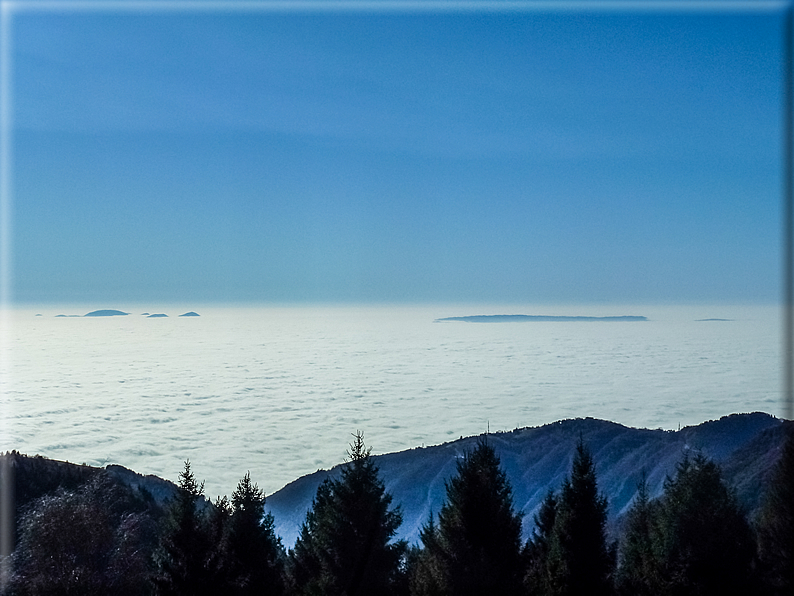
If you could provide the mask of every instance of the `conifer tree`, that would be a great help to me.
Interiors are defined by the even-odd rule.
[[[441,566],[440,558],[437,554],[440,548],[437,529],[432,511],[428,521],[420,531],[420,539],[425,548],[414,547],[410,552],[409,563],[409,584],[411,596],[443,596],[445,592],[444,570]]]
[[[339,480],[327,479],[319,488],[290,558],[294,588],[297,594],[321,594],[329,596],[384,596],[394,593],[401,583],[400,568],[407,545],[403,542],[391,542],[402,520],[400,508],[390,508],[392,497],[387,493],[378,473],[378,469],[364,444],[363,435],[359,431],[350,447],[348,463],[343,467]]]
[[[627,596],[652,596],[658,592],[658,581],[656,575],[656,560],[653,546],[654,516],[653,505],[649,497],[646,478],[644,474],[638,486],[637,495],[627,515],[620,547],[620,563],[616,578],[617,590],[619,594]]]
[[[246,473],[232,495],[228,534],[226,541],[226,563],[230,587],[227,593],[243,595],[263,594],[278,596],[284,593],[284,554],[280,539],[275,534],[273,514],[264,514],[265,498],[263,491],[250,480],[250,473]]]
[[[735,595],[758,593],[753,578],[755,543],[750,527],[733,494],[722,481],[721,472],[718,466],[700,453],[692,457],[686,455],[678,465],[675,477],[666,480],[662,499],[659,504],[657,522],[654,527],[654,548],[659,567],[660,583],[658,593],[683,596],[705,594]]]
[[[203,482],[199,484],[192,473],[189,459],[180,475],[177,494],[169,506],[166,529],[161,539],[160,547],[156,555],[158,570],[153,579],[155,593],[164,596],[206,596],[221,593],[218,556],[220,545],[216,544],[218,524],[210,515],[222,515],[223,512],[213,512],[209,503],[203,510],[199,509],[203,495]]]
[[[784,444],[782,453],[775,470],[759,520],[759,541],[760,553],[764,564],[769,587],[774,595],[794,594],[794,432],[790,432]]]
[[[547,571],[549,550],[557,512],[557,498],[553,490],[549,490],[534,518],[536,526],[531,537],[525,548],[524,556],[527,566],[527,572],[524,580],[525,586],[530,594],[544,594],[549,592],[549,582]]]
[[[611,578],[614,567],[614,560],[606,541],[607,500],[598,494],[596,474],[592,457],[581,438],[576,448],[570,476],[564,481],[557,504],[554,526],[550,542],[547,567],[548,593],[561,596],[599,596],[612,592]]]
[[[451,596],[494,594],[509,596],[521,593],[523,570],[521,554],[521,518],[513,511],[512,490],[493,447],[483,441],[471,452],[465,454],[458,462],[456,475],[446,485],[447,499],[439,513],[437,528],[431,519],[422,534],[426,560],[423,564],[430,572],[426,588],[429,593],[439,593]]]
[[[323,566],[322,550],[329,539],[323,535],[328,529],[326,524],[321,523],[321,518],[328,516],[332,506],[332,483],[330,478],[326,478],[318,488],[293,549],[289,553],[288,563],[289,567],[288,579],[290,583],[290,592],[296,595],[322,595],[330,592],[333,579],[328,571]]]

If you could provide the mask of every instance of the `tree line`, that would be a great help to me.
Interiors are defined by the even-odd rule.
[[[246,473],[230,498],[207,501],[188,461],[180,475],[177,494],[164,508],[99,474],[77,489],[56,491],[33,502],[19,520],[19,537],[3,596],[50,595],[115,595],[430,596],[725,595],[766,594],[773,596],[794,593],[794,440],[787,438],[761,513],[750,521],[715,463],[699,453],[685,453],[657,499],[652,499],[643,479],[614,539],[607,532],[607,500],[598,490],[596,470],[591,453],[580,437],[569,474],[557,491],[548,491],[534,519],[535,526],[527,542],[522,541],[521,513],[514,508],[512,489],[493,446],[485,439],[458,460],[456,474],[446,482],[446,500],[439,511],[431,514],[421,531],[419,545],[394,539],[402,520],[400,507],[394,505],[360,432],[355,434],[339,478],[327,478],[318,488],[294,546],[287,550],[275,532],[273,515],[265,513],[265,495]]]

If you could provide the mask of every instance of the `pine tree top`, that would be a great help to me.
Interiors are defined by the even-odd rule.
[[[235,490],[232,495],[232,502],[235,512],[244,512],[262,515],[264,509],[265,499],[263,492],[256,483],[252,483],[250,477],[250,472],[247,472],[244,477],[240,480]]]
[[[354,441],[349,446],[346,461],[350,462],[354,462],[369,459],[371,452],[371,448],[366,447],[364,440],[364,435],[362,431],[357,431],[353,433]]]
[[[190,460],[188,458],[184,464],[184,469],[179,475],[179,488],[195,498],[203,496],[204,487],[204,483],[203,481],[199,484],[196,480],[191,470]]]

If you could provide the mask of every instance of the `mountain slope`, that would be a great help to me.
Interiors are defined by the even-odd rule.
[[[549,488],[557,490],[569,471],[575,446],[580,436],[592,452],[596,465],[600,491],[608,497],[610,518],[614,520],[629,507],[642,473],[646,474],[651,496],[661,494],[665,477],[672,472],[686,450],[697,449],[724,466],[726,480],[734,486],[748,508],[757,506],[760,493],[775,461],[785,432],[791,432],[791,425],[764,413],[733,415],[674,431],[629,428],[616,423],[588,418],[562,421],[542,426],[477,437],[470,437],[436,446],[374,456],[387,489],[403,512],[403,523],[399,530],[399,537],[415,542],[431,511],[438,512],[445,498],[445,481],[455,472],[457,459],[480,440],[487,440],[495,447],[513,487],[514,506],[523,512],[523,530],[526,538],[534,527],[533,516]],[[322,470],[296,480],[267,498],[267,508],[274,515],[277,532],[288,547],[293,544],[318,486],[326,476],[339,474],[340,465],[330,470]]]

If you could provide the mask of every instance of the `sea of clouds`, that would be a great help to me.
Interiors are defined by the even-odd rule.
[[[232,307],[189,305],[163,306],[98,305],[132,313],[124,317],[60,318],[58,314],[85,314],[93,308],[67,306],[20,308],[11,312],[2,409],[4,424],[1,448],[94,465],[115,464],[176,480],[187,458],[210,496],[229,495],[246,471],[269,494],[301,475],[342,462],[353,431],[362,430],[374,453],[386,453],[482,433],[539,425],[565,418],[592,416],[638,427],[675,429],[736,412],[761,411],[781,415],[781,312],[774,306],[701,305],[697,306],[532,305],[502,306],[268,306]],[[518,314],[608,316],[645,315],[645,322],[554,322],[490,323],[434,322],[437,318],[481,314]],[[147,318],[143,312],[170,314],[168,318]],[[194,309],[201,317],[177,317]]]

